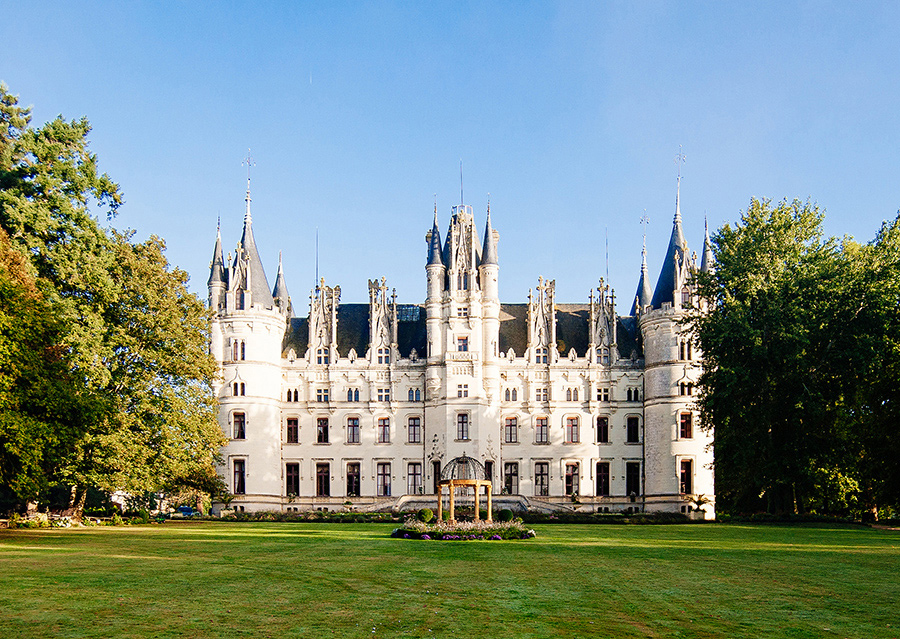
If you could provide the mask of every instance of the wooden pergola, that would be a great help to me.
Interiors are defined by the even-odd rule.
[[[476,460],[464,454],[460,457],[454,458],[448,462],[441,473],[441,478],[438,484],[438,521],[442,521],[443,513],[443,489],[447,486],[449,494],[449,508],[450,522],[455,523],[455,488],[462,488],[467,489],[470,485],[474,490],[474,517],[476,521],[480,520],[480,491],[484,487],[487,498],[487,521],[492,522],[492,482],[487,478],[484,466]]]
[[[449,488],[449,514],[451,523],[456,523],[455,516],[455,489],[458,487],[466,487],[470,486],[474,487],[474,517],[476,521],[480,520],[480,509],[479,494],[482,487],[486,488],[487,504],[487,521],[492,523],[492,482],[487,480],[471,479],[448,479],[439,481],[438,504],[438,521],[442,521],[443,507],[443,490],[445,486]]]

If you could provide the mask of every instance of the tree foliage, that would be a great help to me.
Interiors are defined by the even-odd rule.
[[[898,317],[896,276],[900,261],[897,222],[886,226],[872,244],[865,246],[822,236],[823,214],[813,205],[797,201],[777,203],[753,199],[737,224],[723,226],[712,239],[716,262],[715,272],[697,274],[709,311],[691,318],[705,359],[698,404],[703,422],[715,427],[715,476],[718,507],[743,510],[846,512],[897,501],[897,488],[887,489],[888,467],[876,471],[872,458],[888,441],[897,442],[897,434],[886,417],[876,416],[887,410],[886,398],[895,386],[886,372],[900,363],[896,346]]]
[[[169,267],[161,238],[135,243],[131,234],[103,227],[93,214],[98,212],[110,220],[123,201],[118,186],[97,168],[97,157],[88,151],[88,120],[65,121],[61,116],[39,128],[30,127],[30,113],[0,84],[0,227],[5,232],[0,265],[6,314],[0,320],[33,327],[38,334],[31,338],[18,330],[0,331],[0,352],[23,366],[17,378],[37,385],[45,377],[63,388],[44,388],[44,415],[39,404],[16,403],[45,421],[18,421],[21,441],[31,438],[33,446],[13,446],[12,430],[4,443],[0,482],[14,488],[24,498],[35,499],[47,485],[62,484],[111,490],[156,490],[209,476],[224,438],[215,420],[215,404],[209,387],[217,368],[207,349],[208,316],[203,303],[187,290],[187,273]]]

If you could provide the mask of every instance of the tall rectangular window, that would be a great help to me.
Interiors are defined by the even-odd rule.
[[[609,418],[605,416],[599,416],[597,419],[597,443],[609,443]]]
[[[244,413],[233,413],[233,439],[245,439],[246,435],[245,429],[246,421]]]
[[[570,417],[566,419],[566,443],[577,443],[580,441],[579,422],[578,417]]]
[[[537,462],[535,465],[535,496],[549,496],[549,462]]]
[[[628,416],[626,423],[626,443],[640,443],[640,421],[638,416]]]
[[[484,464],[485,468],[485,475],[487,480],[493,482],[493,470],[494,462],[491,460],[486,460]]]
[[[610,466],[609,462],[598,462],[596,466],[596,492],[597,496],[610,496]]]
[[[299,432],[298,419],[294,418],[289,418],[287,421],[287,443],[299,443]]]
[[[360,496],[361,482],[361,465],[357,462],[352,462],[347,464],[346,485],[346,495],[349,497],[356,497]]]
[[[330,496],[330,468],[328,463],[316,463],[316,496]]]
[[[317,418],[317,443],[329,443],[329,423],[328,418]]]
[[[517,418],[505,418],[504,435],[504,439],[505,443],[518,443],[518,429]]]
[[[422,464],[419,462],[410,462],[407,469],[408,489],[407,494],[412,495],[422,494]]]
[[[519,493],[519,464],[516,462],[506,462],[504,465],[504,490],[506,494],[515,495]]]
[[[299,495],[300,491],[299,470],[299,463],[289,463],[285,465],[286,471],[285,475],[286,479],[286,495],[291,496]]]
[[[629,497],[635,497],[640,496],[641,492],[640,469],[640,462],[626,462],[626,495]]]
[[[377,491],[378,496],[391,496],[391,476],[390,463],[382,462],[377,464],[376,469]]]
[[[692,480],[693,476],[693,468],[692,460],[681,460],[680,465],[680,492],[683,494],[688,495],[693,493],[693,484]]]
[[[579,467],[577,463],[567,463],[565,469],[565,495],[577,495],[579,492]]]
[[[408,420],[408,443],[421,443],[421,419],[418,417],[410,417]]]
[[[469,350],[468,347],[469,343],[468,342],[468,337],[459,337],[457,340],[457,351],[464,352]]]
[[[359,418],[351,417],[347,421],[347,443],[353,443],[355,444],[360,443],[360,429]]]
[[[460,413],[457,417],[457,440],[469,440],[469,416],[465,413]]]
[[[680,416],[680,439],[689,439],[693,437],[692,430],[692,413],[682,413]]]
[[[379,418],[377,422],[377,443],[390,443],[390,418]]]
[[[535,443],[541,444],[545,444],[549,443],[549,435],[548,418],[541,417],[535,419]]]
[[[439,484],[441,477],[441,461],[436,460],[432,462],[433,486],[433,493],[438,495],[439,491]]]
[[[233,460],[233,494],[246,494],[245,479],[245,460]]]

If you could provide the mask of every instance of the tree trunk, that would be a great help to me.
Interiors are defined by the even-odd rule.
[[[84,505],[85,505],[87,493],[87,487],[78,492],[72,508],[72,513],[71,518],[78,522],[81,522],[83,518]],[[76,492],[77,487],[73,487],[73,496]]]

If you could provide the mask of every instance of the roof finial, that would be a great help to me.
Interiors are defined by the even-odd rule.
[[[642,258],[642,268],[646,268],[646,228],[649,223],[649,218],[647,214],[646,209],[644,209],[644,212],[640,219],[640,222],[643,228],[642,237],[643,235]]]
[[[436,192],[434,195],[434,212],[436,218],[437,212],[436,194]]]
[[[682,151],[682,145],[679,145],[679,153],[676,155],[674,160],[678,168],[677,171],[677,179],[676,202],[675,220],[679,222],[681,221],[680,206],[680,192],[681,170],[682,164],[686,161],[686,157]]]
[[[250,171],[252,166],[256,166],[250,153],[250,149],[248,147],[248,154],[246,159],[241,164],[247,166],[247,188],[245,200],[246,204],[245,222],[250,222],[251,218],[250,205],[251,201],[250,190]]]
[[[463,190],[463,162],[460,158],[460,205],[464,205]]]
[[[487,211],[488,217],[490,214],[490,194],[488,191],[487,198]]]

